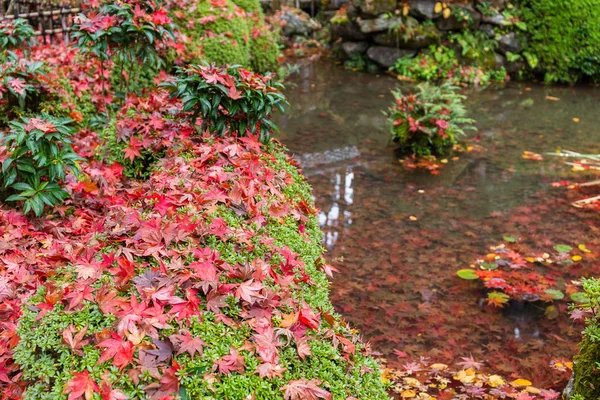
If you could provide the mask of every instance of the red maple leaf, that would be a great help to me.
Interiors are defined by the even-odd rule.
[[[79,399],[83,397],[87,400],[91,400],[94,393],[99,393],[100,389],[96,382],[89,374],[87,370],[81,373],[77,372],[73,373],[74,377],[67,383],[65,388],[62,394],[69,394],[68,400],[74,400]]]
[[[100,364],[112,358],[112,365],[122,369],[130,363],[133,359],[135,349],[133,343],[123,340],[116,332],[111,332],[112,339],[105,340],[98,344],[98,347],[103,347],[105,349],[97,363]]]
[[[312,400],[323,399],[332,400],[332,394],[326,390],[319,387],[321,381],[317,379],[313,379],[309,381],[305,379],[296,380],[290,381],[287,385],[283,386],[281,390],[284,390],[284,396],[285,400]]]
[[[168,24],[172,21],[171,20],[168,16],[168,12],[163,8],[161,6],[161,8],[152,14],[152,22],[156,25],[164,25]]]
[[[229,374],[233,372],[243,373],[245,368],[245,360],[234,347],[230,347],[230,354],[222,357],[214,362],[214,370],[218,369],[220,373],[225,374]]]
[[[192,358],[197,352],[200,356],[204,355],[202,350],[205,343],[200,337],[192,337],[189,331],[186,331],[185,334],[174,335],[171,337],[180,342],[179,349],[177,355],[187,352]]]
[[[252,278],[248,281],[244,282],[238,286],[235,293],[235,297],[243,300],[249,303],[249,304],[253,304],[257,301],[266,297],[259,292],[264,288],[262,284],[258,282],[255,283]]]
[[[141,157],[141,154],[139,150],[143,147],[142,146],[143,142],[138,140],[135,136],[131,136],[130,139],[129,145],[125,148],[124,152],[124,156],[130,160],[131,161],[132,161],[137,157]]]

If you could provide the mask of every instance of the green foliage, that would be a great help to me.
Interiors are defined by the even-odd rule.
[[[586,315],[586,327],[583,333],[584,337],[580,347],[580,352],[575,358],[574,368],[575,378],[575,393],[585,399],[600,398],[600,323],[599,319],[600,305],[600,280],[594,278],[586,279],[582,279],[584,295],[578,303],[571,308]]]
[[[463,103],[466,97],[458,93],[458,88],[448,81],[438,86],[427,84],[419,84],[417,94],[404,95],[400,90],[394,91],[395,103],[386,114],[391,125],[392,137],[400,146],[400,150],[405,153],[410,153],[421,156],[426,155],[440,155],[445,153],[447,149],[458,142],[458,137],[465,135],[465,130],[476,130],[473,125],[475,121],[466,117],[466,110]]]
[[[35,112],[41,100],[41,96],[43,89],[43,85],[40,78],[48,72],[43,62],[39,61],[32,61],[26,58],[21,57],[16,53],[9,51],[0,66],[0,110],[4,111],[4,115],[0,116],[0,121],[6,122],[17,115],[22,114],[26,111],[31,111]]]
[[[170,39],[174,39],[173,27],[165,9],[159,7],[158,3],[152,2],[120,1],[104,0],[89,18],[85,14],[80,14],[75,21],[73,37],[77,40],[77,47],[83,51],[91,52],[101,60],[107,60],[112,59],[118,67],[120,79],[125,81],[127,92],[136,88],[141,68],[131,68],[132,65],[140,64],[147,68],[158,69],[165,66],[166,62],[159,53],[158,47]],[[134,74],[126,79],[122,76],[127,66],[131,67],[127,71]],[[129,87],[129,79],[132,79],[133,85]]]
[[[463,33],[451,35],[451,39],[461,45],[463,62],[460,62],[455,50],[443,45],[433,45],[425,52],[415,57],[408,56],[398,59],[395,65],[390,69],[403,77],[418,81],[442,81],[447,80],[457,84],[464,84],[478,86],[485,86],[494,82],[501,83],[505,82],[507,74],[505,68],[494,69],[494,52],[495,44],[487,39],[481,34],[468,33],[464,31]]]
[[[600,0],[524,0],[521,5],[521,18],[527,25],[529,36],[527,51],[537,57],[544,72],[545,81],[549,83],[562,82],[591,81],[595,82],[600,81],[600,14]]]
[[[0,20],[0,50],[6,50],[18,48],[22,49],[32,45],[34,41],[35,32],[32,26],[28,22],[27,20],[20,18],[12,20],[6,19]]]
[[[65,179],[67,170],[78,175],[79,168],[75,162],[81,158],[72,150],[70,138],[74,130],[69,126],[72,120],[55,118],[45,114],[38,117],[22,118],[22,122],[13,120],[10,124],[10,133],[0,136],[0,144],[7,147],[9,156],[2,162],[2,186],[16,192],[8,197],[5,201],[15,201],[24,202],[24,213],[34,212],[37,217],[41,216],[45,205],[52,207],[62,202],[69,195],[60,185]]]
[[[271,76],[264,77],[235,66],[221,68],[213,66],[191,66],[181,71],[175,80],[164,85],[172,90],[174,96],[178,97],[183,101],[184,111],[193,111],[194,118],[201,117],[202,121],[202,129],[208,128],[219,136],[234,135],[259,134],[261,141],[267,141],[271,133],[278,128],[269,120],[273,110],[283,111],[287,102],[280,91],[283,86],[279,83],[274,81]]]
[[[495,50],[499,44],[495,40],[491,39],[484,33],[480,31],[472,31],[464,30],[458,33],[451,33],[449,36],[450,41],[458,44],[461,49],[461,55],[464,61],[469,65],[482,68],[488,70],[493,70],[495,65]]]

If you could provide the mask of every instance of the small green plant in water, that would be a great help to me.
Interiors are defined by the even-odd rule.
[[[432,155],[442,155],[451,147],[458,142],[458,138],[465,135],[465,130],[477,130],[474,126],[474,120],[466,117],[466,110],[463,103],[466,97],[458,93],[458,87],[448,81],[439,86],[427,84],[420,84],[416,93],[405,94],[400,90],[393,91],[395,103],[386,114],[390,123],[393,140],[399,144],[402,153],[421,156]]]

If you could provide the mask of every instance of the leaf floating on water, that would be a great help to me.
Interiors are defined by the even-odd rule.
[[[537,153],[532,152],[528,151],[524,151],[522,157],[524,159],[532,160],[537,161],[541,161],[543,160],[543,156]]]
[[[573,249],[571,246],[563,244],[558,244],[554,246],[554,248],[555,250],[561,253],[568,253],[572,251]]]
[[[516,386],[517,387],[522,386],[520,387],[527,386],[531,386],[532,384],[529,380],[521,378],[519,379],[517,379],[512,382],[511,383],[512,386]]]
[[[563,293],[561,291],[553,289],[548,289],[544,292],[552,296],[554,299],[559,300],[564,298],[565,297]]]
[[[457,270],[457,274],[461,279],[470,280],[474,280],[479,278],[478,275],[476,275],[474,271],[470,269],[463,269],[458,271]]]
[[[591,251],[588,249],[587,248],[585,244],[579,244],[578,246],[579,250],[580,250],[586,253],[590,253]]]

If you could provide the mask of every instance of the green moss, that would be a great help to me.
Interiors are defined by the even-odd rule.
[[[212,312],[205,311],[200,318],[192,317],[185,321],[185,329],[205,342],[202,353],[191,357],[186,353],[173,356],[181,367],[177,373],[181,385],[180,396],[184,399],[217,399],[240,400],[249,398],[283,400],[283,387],[291,381],[318,379],[321,387],[329,391],[335,400],[345,400],[350,396],[371,400],[388,399],[385,384],[381,381],[380,367],[373,359],[364,355],[364,346],[359,342],[350,362],[326,335],[332,332],[348,337],[353,336],[346,326],[337,323],[333,327],[323,318],[322,329],[309,332],[307,339],[312,353],[301,360],[293,340],[279,349],[281,376],[261,378],[255,370],[262,362],[256,353],[244,350],[245,345],[252,343],[255,332],[249,322],[243,321],[231,326],[219,321]],[[79,329],[87,328],[90,335],[105,329],[115,329],[116,316],[103,314],[96,305],[84,300],[81,310],[67,312],[59,305],[39,319],[38,312],[31,309],[34,305],[44,301],[45,288],[41,288],[24,309],[18,330],[21,340],[16,350],[15,359],[25,371],[25,378],[31,382],[26,393],[26,399],[67,399],[62,393],[65,383],[73,378],[73,371],[88,370],[97,383],[108,374],[108,381],[131,399],[147,399],[144,389],[154,379],[144,372],[136,384],[108,361],[97,366],[101,351],[98,347],[84,345],[82,358],[63,341],[62,332],[71,325]],[[216,218],[222,218],[230,229],[253,229],[256,235],[251,246],[242,245],[233,238],[222,239],[214,235],[206,235],[203,245],[220,252],[220,258],[231,265],[243,264],[260,257],[276,267],[284,259],[260,240],[273,237],[276,247],[289,247],[305,265],[304,271],[311,280],[311,284],[297,283],[290,285],[293,297],[306,302],[312,309],[329,313],[338,319],[328,298],[328,280],[320,268],[324,250],[321,244],[322,234],[315,216],[310,216],[303,222],[304,230],[300,229],[300,222],[291,217],[279,218],[267,215],[267,221],[262,228],[222,203],[207,216],[207,223]],[[273,141],[264,147],[263,160],[276,171],[287,171],[293,180],[282,189],[284,200],[292,204],[303,202],[312,207],[312,190],[299,170],[291,164],[282,147]],[[231,348],[235,348],[244,359],[244,371],[225,374],[215,372],[215,361],[230,353]],[[242,309],[233,295],[229,295],[220,311],[226,316],[238,321]],[[69,266],[57,272],[53,277],[54,285],[59,287],[71,284],[76,270]],[[152,267],[158,269],[158,262],[151,257],[136,257],[135,262],[144,268],[135,271],[139,274]],[[111,273],[105,272],[96,285],[115,288]],[[177,332],[180,327],[164,327],[160,335],[167,336]],[[263,283],[277,292],[277,285],[268,277]],[[275,196],[264,199],[266,212],[271,201],[283,200]],[[274,328],[280,327],[281,315],[273,315]],[[135,287],[127,287],[132,296],[139,296]],[[183,242],[178,244],[182,249],[193,244]],[[238,282],[239,278],[222,278],[229,282]],[[139,357],[139,349],[135,349],[135,357]],[[183,296],[178,290],[176,295]]]
[[[521,17],[527,25],[529,33],[529,41],[526,51],[536,55],[545,74],[545,80],[550,83],[557,82],[572,82],[583,80],[600,81],[600,12],[600,0],[524,0],[522,4]]]
[[[213,7],[210,2],[199,2],[197,7],[189,16],[186,10],[185,18],[177,21],[183,32],[191,39],[188,45],[189,53],[198,54],[198,61],[203,60],[221,65],[230,64],[238,64],[261,73],[276,70],[279,52],[274,34],[265,28],[264,16],[260,8],[260,0],[230,0],[224,8]],[[240,14],[240,9],[245,11],[247,15]],[[196,21],[190,25],[189,21]]]
[[[600,398],[600,363],[597,361],[600,360],[600,344],[587,338],[581,344],[580,352],[575,358],[574,368],[575,380],[575,393],[585,399],[596,399]]]

